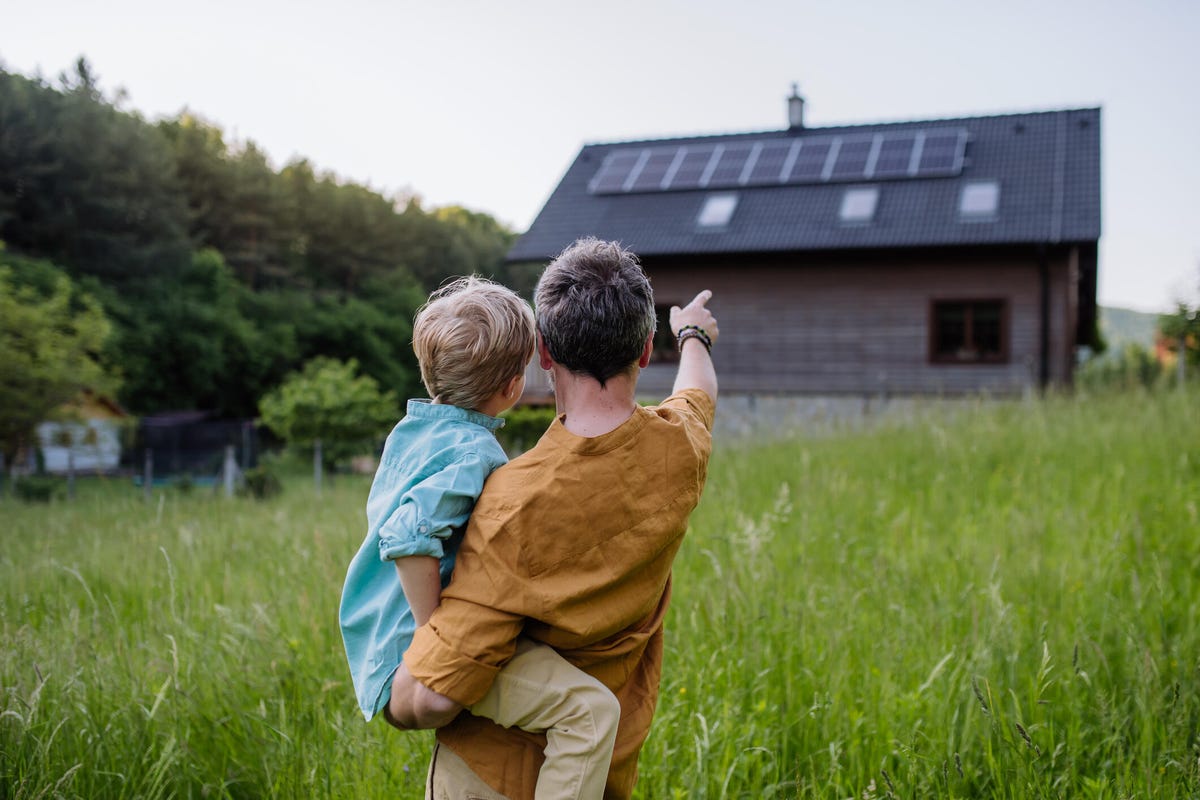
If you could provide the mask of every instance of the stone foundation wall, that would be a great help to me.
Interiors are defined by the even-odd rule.
[[[943,417],[948,413],[957,413],[988,400],[983,396],[946,398],[915,396],[894,396],[848,395],[838,396],[722,394],[719,399],[714,431],[714,438],[761,440],[791,437],[823,436],[847,430],[855,430],[882,423],[913,422],[934,416]]]

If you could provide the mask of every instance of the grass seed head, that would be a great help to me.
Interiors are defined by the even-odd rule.
[[[972,688],[976,697],[979,702],[984,713],[990,715],[990,710],[985,698],[979,686],[977,678],[972,678]]]
[[[886,769],[881,769],[881,773],[888,788],[887,795],[890,799],[895,797],[895,787]]]

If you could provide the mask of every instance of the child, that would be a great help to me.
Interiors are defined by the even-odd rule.
[[[506,287],[478,278],[461,278],[436,291],[416,316],[413,342],[423,382],[432,400],[409,399],[406,415],[389,434],[367,502],[368,535],[348,568],[339,614],[345,648],[359,705],[368,720],[388,705],[392,680],[417,626],[423,625],[439,602],[441,589],[449,580],[465,524],[489,473],[508,461],[493,432],[504,424],[495,416],[513,406],[524,389],[524,369],[534,354],[534,318],[528,305]],[[549,647],[522,642],[513,660],[501,670],[491,691],[471,710],[506,726],[547,733],[546,758],[535,789],[537,798],[601,798],[606,780],[619,718],[619,703],[604,685],[570,665]]]

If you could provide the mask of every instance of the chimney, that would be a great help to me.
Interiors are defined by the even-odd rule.
[[[788,109],[788,121],[789,131],[798,131],[803,128],[804,99],[798,94],[798,83],[792,83],[792,95],[787,99]]]

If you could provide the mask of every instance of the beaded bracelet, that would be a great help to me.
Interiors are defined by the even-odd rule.
[[[698,326],[694,325],[683,325],[677,333],[677,348],[681,350],[684,342],[688,339],[693,338],[699,339],[705,347],[707,352],[711,353],[712,345],[712,341],[708,333]]]

